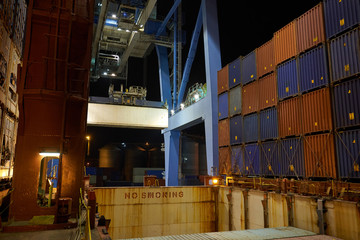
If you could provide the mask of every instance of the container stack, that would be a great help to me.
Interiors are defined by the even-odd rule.
[[[220,70],[218,75],[219,101],[219,158],[220,174],[232,174],[250,176],[281,177],[291,177],[313,179],[329,179],[360,178],[360,142],[360,65],[360,35],[359,31],[360,15],[360,1],[348,1],[325,0],[274,33],[274,37],[244,57],[240,57]]]

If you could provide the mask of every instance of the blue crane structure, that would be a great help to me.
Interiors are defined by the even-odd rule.
[[[173,93],[171,91],[171,81],[169,73],[169,67],[167,50],[165,46],[156,45],[159,67],[160,88],[162,102],[167,102],[169,114],[168,127],[162,130],[165,142],[165,177],[167,186],[175,186],[179,185],[178,179],[179,167],[180,139],[180,131],[204,121],[205,127],[205,137],[208,175],[214,175],[216,171],[212,169],[218,169],[218,149],[217,88],[217,72],[221,67],[221,60],[217,12],[217,4],[216,0],[202,0],[196,23],[192,37],[189,51],[185,65],[182,79],[179,90],[177,92],[176,76],[174,76]],[[182,103],[191,68],[195,55],[199,38],[201,32],[201,28],[203,28],[205,63],[207,94],[203,99],[180,111],[175,111]],[[158,31],[156,35],[160,36],[163,32],[168,21],[173,14],[176,22],[176,9],[182,0],[175,0],[173,5]],[[174,36],[174,50],[178,40]]]

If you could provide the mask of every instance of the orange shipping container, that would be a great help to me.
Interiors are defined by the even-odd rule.
[[[217,80],[218,90],[218,94],[220,94],[228,90],[229,89],[228,84],[229,73],[228,72],[228,65],[227,65],[221,69],[217,73]]]
[[[245,115],[250,113],[255,112],[259,110],[259,89],[258,85],[259,81],[256,81],[254,82],[244,86],[243,88],[242,103],[242,114]]]
[[[274,33],[274,49],[275,63],[276,65],[296,55],[297,51],[296,46],[296,36],[295,25],[295,21],[292,21],[281,29]]]
[[[296,19],[296,28],[297,48],[299,53],[304,51],[320,43],[325,41],[325,31],[322,2],[320,3]]]
[[[269,107],[274,106],[277,104],[277,93],[276,78],[274,73],[268,75],[263,78],[259,79],[259,109],[261,110]]]
[[[336,178],[336,167],[335,154],[334,139],[333,134],[322,134],[318,135],[305,136],[304,143],[305,167],[306,177],[329,177]]]
[[[278,120],[279,128],[279,134],[281,138],[288,136],[296,135],[296,136],[301,134],[302,132],[301,124],[300,109],[300,99],[299,97],[295,97],[279,103],[278,112],[279,110],[279,116]]]
[[[229,119],[225,119],[218,122],[218,144],[220,147],[223,146],[229,146],[230,144],[230,123]]]
[[[260,77],[266,74],[275,70],[274,48],[273,39],[270,40],[258,48],[256,50],[256,58],[257,72],[257,76]]]
[[[302,114],[303,132],[308,133],[320,131],[326,131],[332,129],[331,103],[330,102],[330,92],[329,88],[325,88],[316,91],[305,94],[302,97]]]
[[[230,147],[222,147],[224,148],[219,148],[219,174],[229,174],[231,169],[231,162],[230,155],[231,157],[230,151]]]

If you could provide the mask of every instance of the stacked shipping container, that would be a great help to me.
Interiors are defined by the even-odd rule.
[[[228,169],[232,174],[316,178],[360,178],[359,136],[360,128],[360,51],[360,13],[360,3],[356,1],[345,1],[327,0],[320,3],[273,34],[273,38],[244,57],[240,57],[219,71],[219,75],[227,76],[222,71],[228,71],[228,83],[230,95],[229,111],[230,125],[228,134],[230,138],[226,146],[230,152],[231,169],[220,165],[220,169]],[[225,79],[220,79],[219,93],[223,92]],[[224,138],[224,130],[218,136]],[[219,103],[223,96],[219,94]],[[219,111],[227,107],[219,107]],[[219,126],[224,125],[220,120]]]

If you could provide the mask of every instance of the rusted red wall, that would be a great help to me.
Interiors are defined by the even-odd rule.
[[[300,101],[300,97],[296,97],[280,102],[278,106],[279,116],[278,122],[279,126],[279,133],[280,137],[293,136],[297,136],[301,134],[302,132],[301,124]]]
[[[266,74],[275,70],[274,46],[274,43],[273,38],[258,48],[256,50],[256,58],[257,72],[257,76],[260,77]]]
[[[218,122],[218,142],[219,146],[229,146],[230,144],[230,121],[227,117],[227,119],[222,120]]]
[[[227,64],[226,66],[222,68],[222,69],[217,72],[217,80],[218,90],[218,94],[222,93],[228,90],[229,88],[228,84],[229,80],[228,81],[229,75],[229,69]]]
[[[15,190],[12,194],[12,204],[10,210],[10,218],[17,220],[28,220],[37,215],[56,214],[56,206],[49,208],[42,208],[37,205],[37,198],[39,175],[41,159],[39,152],[50,149],[60,151],[62,163],[58,174],[62,176],[60,197],[72,197],[72,212],[74,216],[78,211],[79,190],[82,185],[85,150],[86,117],[87,111],[88,87],[88,77],[90,68],[93,14],[93,0],[87,1],[70,0],[64,1],[29,1],[26,37],[25,41],[23,65],[18,83],[19,99],[19,128],[17,140],[13,184]]]
[[[274,73],[271,74],[266,76],[260,79],[258,84],[259,90],[259,110],[260,110],[273,106],[277,105],[277,83],[276,78]]]
[[[304,147],[305,165],[306,177],[327,177],[336,178],[336,169],[335,154],[334,139],[333,134],[328,133],[326,134],[321,134],[317,135],[305,136],[304,141]]]
[[[322,3],[320,3],[296,19],[296,28],[297,48],[298,52],[302,52],[320,43],[325,41],[325,29],[323,11]]]
[[[229,174],[231,169],[230,149],[230,147],[221,147],[223,148],[219,148],[219,174]]]
[[[254,82],[244,86],[243,88],[242,97],[242,114],[245,115],[254,112],[258,111],[259,107],[259,90],[258,86],[259,81],[254,81]]]
[[[276,32],[274,34],[274,49],[275,63],[276,65],[296,55],[297,54],[296,41],[295,21],[293,21],[288,24]]]

